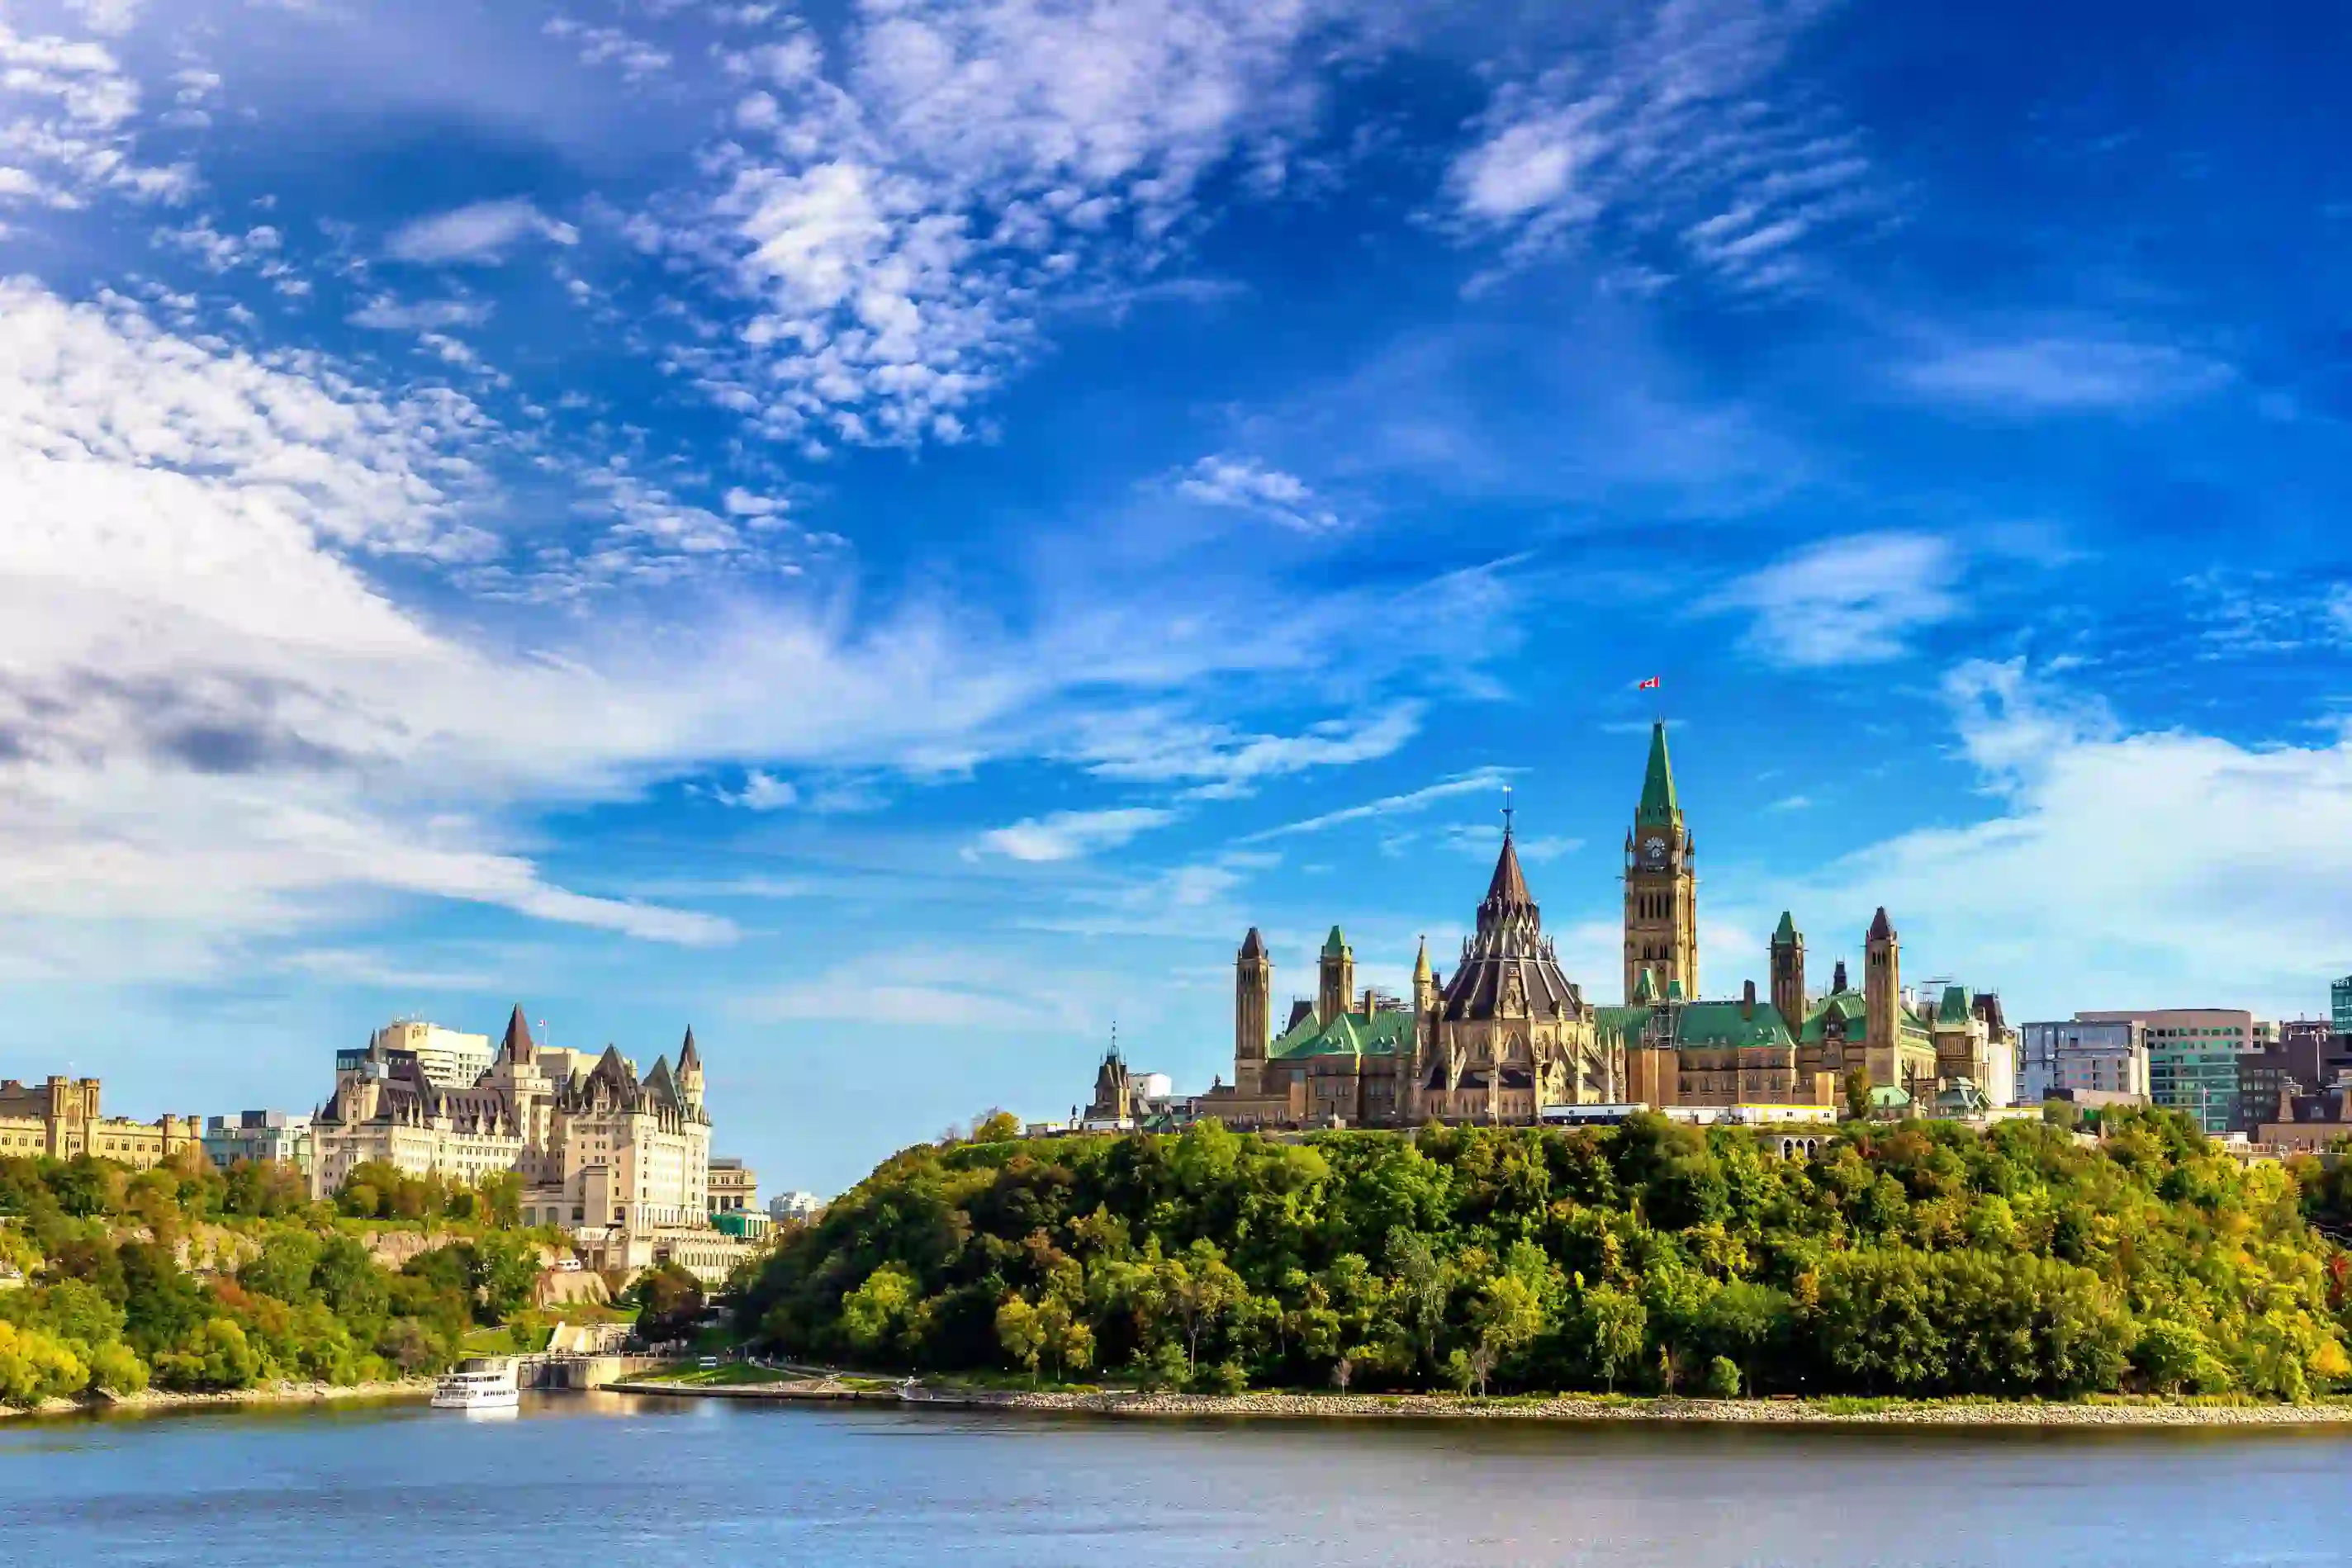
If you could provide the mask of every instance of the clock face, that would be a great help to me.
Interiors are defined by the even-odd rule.
[[[1654,836],[1643,841],[1643,850],[1644,860],[1653,864],[1663,863],[1666,851],[1666,843],[1662,838]]]

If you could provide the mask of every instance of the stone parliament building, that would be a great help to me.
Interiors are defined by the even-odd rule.
[[[1864,936],[1863,986],[1854,989],[1841,961],[1825,993],[1809,990],[1804,938],[1785,913],[1769,945],[1769,995],[1759,996],[1752,980],[1733,999],[1701,998],[1696,862],[1662,724],[1656,724],[1623,862],[1623,1002],[1595,1006],[1563,971],[1526,879],[1508,823],[1486,893],[1451,974],[1438,975],[1423,943],[1407,1001],[1356,988],[1353,949],[1336,925],[1319,951],[1315,998],[1297,1001],[1276,1030],[1272,958],[1258,930],[1250,929],[1236,956],[1234,1079],[1197,1099],[1196,1111],[1237,1126],[1416,1125],[1429,1120],[1526,1124],[1557,1105],[1838,1106],[1852,1071],[1866,1072],[1875,1103],[1965,1111],[2007,1103],[2014,1087],[2015,1041],[1995,996],[1948,984],[1936,996],[1904,991],[1899,937],[1882,907]]]

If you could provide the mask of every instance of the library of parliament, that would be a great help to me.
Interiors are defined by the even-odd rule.
[[[1804,937],[1786,913],[1769,944],[1769,991],[1707,1000],[1699,988],[1696,847],[1678,799],[1664,723],[1654,727],[1641,794],[1623,848],[1623,992],[1620,1006],[1595,1005],[1562,970],[1507,827],[1474,929],[1448,973],[1440,974],[1423,944],[1407,1000],[1356,989],[1353,949],[1336,925],[1320,949],[1315,998],[1297,1001],[1279,1027],[1272,1010],[1274,962],[1257,929],[1250,929],[1236,956],[1234,1078],[1199,1099],[1198,1110],[1236,1126],[1414,1125],[1428,1121],[1530,1124],[1549,1105],[1834,1105],[1857,1067],[1882,1101],[1983,1103],[2012,1069],[2014,1043],[1995,995],[1952,984],[1934,997],[1905,993],[1898,936],[1883,907],[1868,927],[1858,988],[1841,962],[1822,991],[1808,982]]]

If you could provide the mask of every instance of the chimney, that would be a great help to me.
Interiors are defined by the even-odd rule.
[[[1751,977],[1744,982],[1741,1007],[1743,1019],[1752,1020],[1755,1015],[1756,995],[1756,985]]]

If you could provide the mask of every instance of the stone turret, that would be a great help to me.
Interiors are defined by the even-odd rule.
[[[1234,1092],[1250,1098],[1261,1093],[1265,1057],[1271,1037],[1271,1005],[1273,966],[1259,930],[1253,925],[1247,933],[1236,955],[1235,999]]]
[[[1884,906],[1877,909],[1865,940],[1864,1008],[1873,1084],[1899,1086],[1900,1059],[1901,988],[1898,939]]]
[[[1769,956],[1771,1001],[1793,1032],[1801,1027],[1806,1004],[1805,941],[1795,926],[1791,913],[1784,911],[1770,942]]]
[[[705,1078],[691,1025],[686,1030],[677,1061],[675,1077],[679,1098],[688,1113],[700,1113],[705,1108]]]
[[[1318,984],[1316,1017],[1319,1027],[1348,1011],[1354,996],[1354,975],[1352,949],[1348,944],[1339,926],[1334,925],[1320,953],[1318,964]]]

